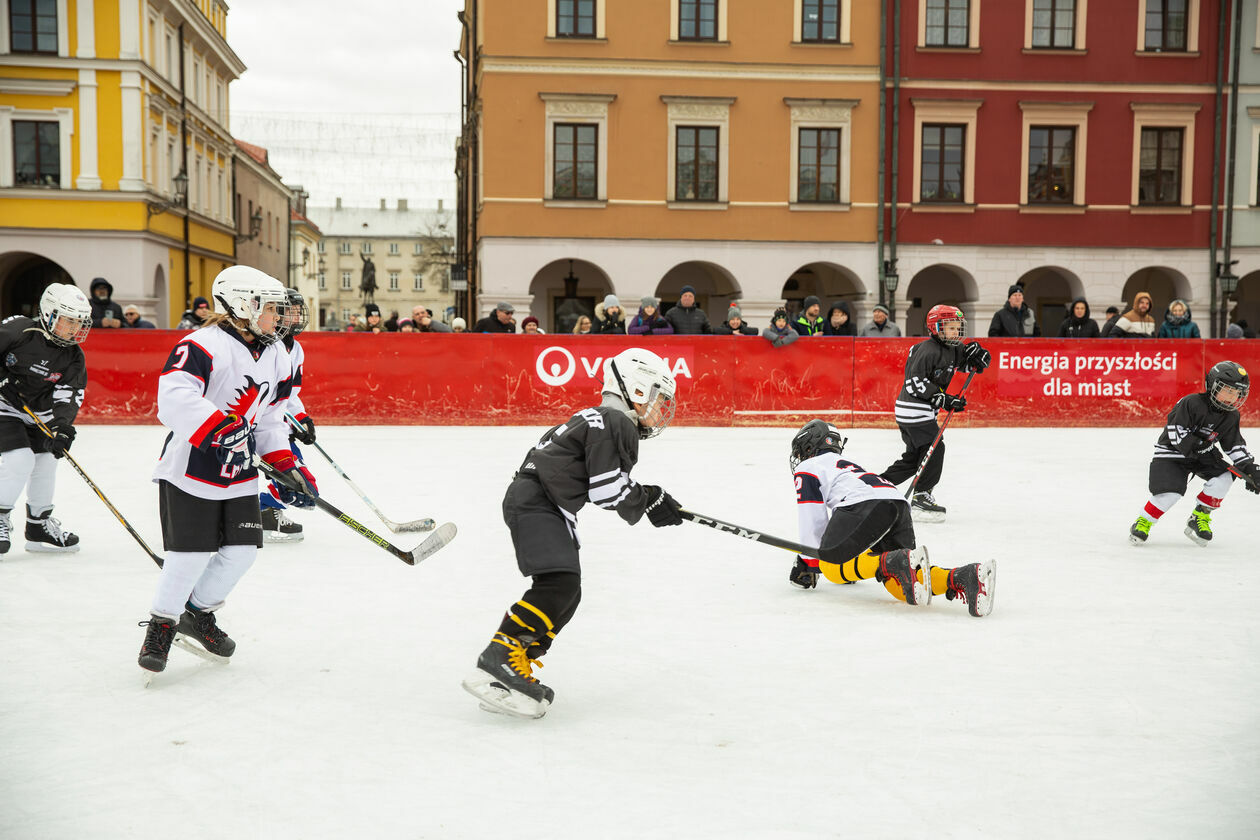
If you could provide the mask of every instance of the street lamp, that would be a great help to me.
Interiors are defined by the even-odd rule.
[[[147,202],[147,212],[149,217],[163,213],[175,207],[182,207],[186,205],[188,181],[188,175],[182,170],[172,178],[173,194],[171,201],[153,201]]]
[[[1238,263],[1238,260],[1233,260],[1228,263],[1216,263],[1218,280],[1223,297],[1231,296],[1236,290],[1240,278],[1232,273],[1232,266]]]
[[[883,284],[891,300],[895,294],[899,284],[899,277],[896,267],[896,260],[886,260],[883,264]]]
[[[250,231],[248,235],[242,234],[237,234],[235,238],[237,242],[253,240],[260,234],[263,222],[263,217],[260,208],[256,208],[254,214],[249,218],[250,226]]]

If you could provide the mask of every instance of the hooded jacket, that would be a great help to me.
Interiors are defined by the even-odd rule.
[[[1123,338],[1154,337],[1156,333],[1156,324],[1148,306],[1147,313],[1143,315],[1137,315],[1137,305],[1144,298],[1149,304],[1153,301],[1151,295],[1146,292],[1140,292],[1135,295],[1133,308],[1124,314],[1117,320],[1112,329],[1109,337]]]
[[[595,307],[595,318],[592,329],[593,334],[626,334],[625,310],[619,307],[615,318],[609,318],[603,302],[599,302]]]
[[[101,327],[103,318],[112,318],[123,322],[123,314],[121,305],[112,301],[113,286],[103,278],[95,278],[90,285],[89,295],[93,327]],[[107,291],[107,297],[103,299],[98,299],[95,294],[96,290],[103,286]]]
[[[1175,300],[1169,304],[1158,332],[1158,338],[1193,338],[1197,339],[1201,337],[1199,327],[1193,322],[1191,310],[1184,300]],[[1184,315],[1179,318],[1172,315],[1171,308],[1175,303],[1181,303],[1185,308]]]
[[[1101,334],[1098,325],[1090,316],[1090,311],[1088,303],[1084,297],[1078,297],[1073,300],[1068,308],[1068,314],[1060,326],[1058,334],[1059,338],[1097,338]],[[1076,318],[1074,313],[1076,303],[1081,303],[1085,305],[1085,312],[1083,318]]]
[[[857,331],[850,305],[847,301],[837,301],[830,306],[823,320],[822,335],[827,336],[857,336]],[[840,310],[847,316],[847,320],[837,328],[831,325],[832,314]]]
[[[671,335],[675,332],[673,326],[660,313],[658,308],[650,318],[644,314],[644,310],[641,306],[637,315],[628,323],[627,332],[634,335]]]

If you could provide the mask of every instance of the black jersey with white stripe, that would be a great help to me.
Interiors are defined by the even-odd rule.
[[[1241,433],[1239,415],[1236,410],[1224,410],[1214,405],[1206,393],[1195,393],[1182,398],[1167,416],[1167,421],[1156,444],[1154,458],[1172,458],[1215,459],[1215,449],[1197,455],[1196,450],[1206,442],[1218,444],[1235,466],[1248,464],[1254,460]]]
[[[895,417],[898,424],[909,425],[924,423],[934,423],[937,411],[929,403],[931,396],[946,390],[956,372],[963,367],[963,345],[946,345],[931,337],[911,347],[905,366],[903,387],[897,398],[895,406]]]
[[[6,379],[23,402],[44,422],[68,426],[73,424],[84,399],[87,375],[84,353],[78,344],[62,345],[52,341],[47,332],[31,318],[24,316],[10,316],[0,326],[0,379]],[[0,399],[0,416],[14,417],[29,425],[35,424],[22,410],[22,405],[11,405],[6,399]]]
[[[647,503],[646,491],[628,475],[637,462],[639,439],[637,425],[622,408],[606,403],[576,413],[565,422],[549,429],[526,457],[517,474],[537,477],[549,499],[572,519],[588,501],[604,508],[614,510],[629,524],[635,524],[642,516]]]

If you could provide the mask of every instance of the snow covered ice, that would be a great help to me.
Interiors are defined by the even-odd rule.
[[[56,516],[83,539],[76,555],[27,554],[19,538],[0,566],[0,838],[18,840],[160,838],[202,833],[225,838],[807,838],[1233,838],[1255,838],[1260,816],[1260,622],[1252,591],[1260,499],[1235,485],[1213,520],[1215,540],[1202,550],[1181,534],[1194,502],[1187,496],[1153,530],[1147,546],[1129,546],[1127,531],[1146,499],[1147,464],[1158,429],[949,429],[944,478],[935,495],[949,509],[948,522],[917,529],[939,566],[994,559],[1000,564],[995,610],[983,620],[941,597],[924,609],[898,604],[876,582],[802,592],[787,584],[791,554],[688,523],[660,531],[590,506],[581,514],[584,602],[538,674],[558,695],[546,718],[531,722],[485,713],[460,686],[509,605],[525,590],[499,510],[504,488],[541,427],[320,427],[320,441],[388,517],[456,522],[457,540],[412,569],[318,510],[293,514],[307,529],[304,543],[266,546],[218,618],[239,645],[229,666],[209,664],[178,649],[147,690],[136,663],[157,569],[67,463],[59,466]],[[793,429],[674,428],[642,445],[636,480],[663,485],[688,509],[796,540],[788,449]],[[159,554],[156,487],[148,481],[164,432],[157,427],[83,427],[71,453]],[[896,430],[851,430],[846,457],[879,471],[902,450]],[[384,536],[391,536],[316,452],[306,453],[326,498]],[[408,549],[424,535],[391,535]]]

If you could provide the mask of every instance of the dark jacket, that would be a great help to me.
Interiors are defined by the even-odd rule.
[[[1107,319],[1100,331],[1100,338],[1116,337],[1113,334],[1115,325],[1122,316],[1118,313]]]
[[[1197,339],[1201,337],[1199,327],[1193,322],[1191,312],[1184,300],[1170,302],[1158,332],[1158,338],[1193,338]],[[1181,318],[1174,317],[1171,313],[1171,305],[1180,302],[1185,308],[1185,313]]]
[[[645,317],[641,306],[637,315],[628,323],[627,332],[634,335],[674,335],[674,327],[657,310],[650,319]]]
[[[156,329],[155,324],[146,320],[141,317],[137,319],[135,323],[129,323],[123,318],[123,327],[126,328],[151,329]]]
[[[1018,311],[1012,308],[1009,301],[994,314],[988,332],[988,337],[1034,337],[1042,335],[1040,328],[1033,319],[1031,310],[1026,303],[1021,303]]]
[[[626,326],[624,318],[624,310],[619,309],[616,318],[609,319],[602,301],[595,306],[595,318],[592,329],[593,334],[615,334],[620,335],[626,333]]]
[[[795,321],[790,322],[789,326],[800,336],[811,336],[823,334],[823,330],[824,320],[820,318],[816,321],[811,322],[803,312]]]
[[[839,301],[832,304],[823,320],[822,336],[857,336],[857,330],[849,303],[845,301]],[[833,327],[831,323],[832,314],[838,310],[844,312],[847,317],[847,321],[838,327]]]
[[[516,333],[516,328],[515,323],[511,322],[505,324],[501,323],[495,312],[491,312],[489,315],[476,322],[471,332],[478,333]]]
[[[123,314],[121,305],[112,301],[113,286],[102,278],[97,278],[90,283],[89,297],[91,308],[93,327],[101,327],[103,318],[112,318],[123,321]],[[95,295],[95,290],[101,287],[107,288],[107,297],[99,300]]]
[[[697,306],[685,307],[676,304],[665,315],[665,319],[673,326],[675,334],[684,335],[712,334],[713,330],[705,312]]]
[[[1068,308],[1068,314],[1060,326],[1058,336],[1062,338],[1097,338],[1101,334],[1098,325],[1090,316],[1090,311],[1087,301],[1081,296],[1072,301]],[[1085,304],[1085,312],[1083,317],[1078,319],[1074,315],[1075,304],[1079,302]]]
[[[723,323],[713,328],[714,335],[732,335],[736,334],[743,335],[755,335],[759,334],[756,328],[749,325],[741,318],[737,329],[732,329],[728,322],[724,321]]]

